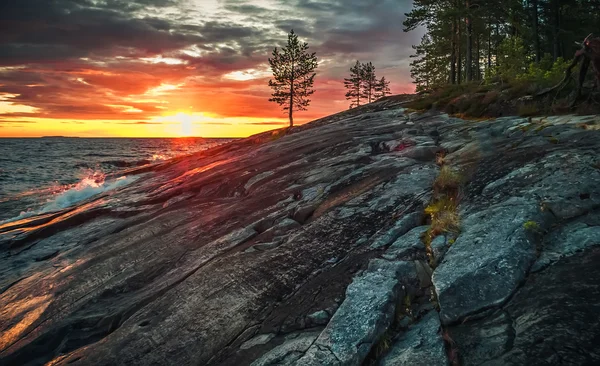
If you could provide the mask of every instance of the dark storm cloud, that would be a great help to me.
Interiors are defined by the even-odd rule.
[[[174,20],[147,16],[139,17],[135,12],[149,6],[169,6],[176,5],[176,1],[158,0],[113,1],[68,0],[21,0],[17,2],[3,2],[0,6],[0,66],[34,63],[58,62],[65,59],[92,56],[120,56],[139,57],[156,55],[178,50],[195,44],[205,48],[213,48],[212,44],[233,41],[242,42],[246,38],[260,39],[262,33],[251,27],[225,22],[208,21],[200,25],[191,25],[181,24]]]

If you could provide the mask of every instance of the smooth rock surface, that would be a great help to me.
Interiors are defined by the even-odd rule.
[[[400,293],[406,291],[418,301],[409,306],[416,315],[433,314],[428,295],[431,271],[421,242],[416,239],[400,240],[414,228],[424,224],[423,208],[431,201],[433,182],[439,171],[434,159],[439,151],[446,150],[445,162],[465,176],[459,209],[462,231],[432,272],[444,329],[451,334],[462,365],[505,364],[599,364],[596,344],[600,344],[598,320],[598,236],[600,201],[600,130],[580,128],[579,123],[596,123],[597,117],[563,116],[542,120],[507,117],[485,121],[467,121],[434,112],[406,114],[396,96],[277,133],[268,132],[199,153],[122,172],[136,181],[63,210],[0,225],[0,364],[15,365],[221,365],[225,366],[309,364],[360,364],[390,326]],[[397,355],[416,355],[422,351],[414,341],[395,344]],[[408,328],[432,332],[428,322]],[[403,332],[410,322],[405,323],[393,332]],[[435,244],[433,252],[442,253],[444,248]]]

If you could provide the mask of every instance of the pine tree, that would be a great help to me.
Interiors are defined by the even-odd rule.
[[[280,51],[276,48],[273,50],[272,57],[268,59],[270,65],[273,73],[274,80],[269,80],[269,85],[274,91],[269,101],[275,102],[282,106],[284,111],[288,111],[290,127],[293,126],[293,112],[296,111],[306,110],[310,102],[309,96],[314,93],[313,86],[315,74],[314,70],[318,67],[316,53],[307,53],[308,47],[308,43],[300,43],[296,34],[292,29],[288,35],[288,41],[286,47]]]
[[[350,69],[350,78],[344,78],[344,86],[349,90],[346,94],[346,99],[351,101],[350,108],[357,107],[361,105],[361,97],[362,75],[362,67],[361,63],[357,60],[355,65]]]
[[[377,83],[377,79],[375,73],[375,67],[371,62],[361,65],[362,92],[361,93],[362,98],[366,99],[368,103],[372,103],[374,95],[375,87]]]
[[[382,77],[382,78],[378,80],[375,86],[375,98],[376,100],[384,97],[391,94],[391,92],[389,86],[390,82],[385,79],[385,77]]]
[[[404,23],[405,32],[425,27],[426,33],[420,45],[415,47],[416,52],[411,63],[411,72],[418,90],[432,89],[450,83],[482,79],[488,81],[498,76],[505,78],[521,77],[531,68],[541,68],[546,71],[551,65],[542,64],[548,53],[553,60],[571,59],[579,46],[574,43],[583,39],[590,33],[597,32],[600,21],[600,1],[596,0],[457,0],[413,0],[413,8],[406,16]],[[521,45],[513,44],[518,38]]]

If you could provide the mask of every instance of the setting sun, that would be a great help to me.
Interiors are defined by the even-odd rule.
[[[318,55],[318,66],[310,108],[294,113],[294,123],[299,125],[348,108],[343,80],[355,59],[367,57],[377,65],[377,73],[391,80],[394,93],[414,91],[409,71],[411,46],[421,38],[421,34],[403,34],[397,21],[392,24],[401,32],[390,32],[391,22],[383,22],[377,30],[361,20],[361,30],[353,20],[351,31],[338,33],[346,25],[332,11],[298,5],[303,3],[262,0],[241,3],[217,0],[149,0],[76,2],[23,0],[12,3],[34,4],[9,6],[1,12],[11,25],[3,31],[5,52],[0,52],[0,137],[30,137],[53,136],[82,137],[243,137],[289,125],[286,112],[278,105],[270,101],[273,92],[269,86],[274,71],[268,61],[274,48],[285,45],[286,33],[298,23],[298,34]],[[376,20],[394,14],[393,19],[401,19],[406,8],[373,9],[369,16]],[[39,12],[41,19],[34,27],[28,10]],[[370,49],[348,47],[355,42],[368,45]],[[298,19],[291,21],[286,14],[298,14]],[[387,33],[394,34],[393,40],[380,36]],[[404,35],[403,41],[397,42],[396,34]],[[64,18],[54,18],[50,14],[64,14]]]
[[[174,116],[173,117],[174,121],[178,122],[180,124],[181,132],[181,136],[186,136],[184,137],[192,136],[193,129],[192,128],[192,116],[189,115],[184,113],[179,113]]]

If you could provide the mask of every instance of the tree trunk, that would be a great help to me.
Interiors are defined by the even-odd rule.
[[[357,85],[358,85],[356,89],[356,107],[359,107],[360,105],[360,97],[361,89],[362,79],[359,78],[361,77],[357,75],[359,81]]]
[[[293,127],[293,116],[294,96],[294,83],[295,79],[294,70],[294,61],[292,57],[291,66],[291,70],[290,91],[290,95],[289,116],[289,127]]]
[[[289,119],[289,127],[293,127],[293,87],[292,89],[290,99]]]
[[[460,20],[459,19],[457,30],[457,51],[458,55],[457,68],[457,84],[461,84],[462,80],[462,43],[461,35],[462,37],[462,29]]]
[[[538,0],[532,0],[533,14],[533,25],[534,39],[535,55],[535,59],[538,64],[541,59],[541,50],[539,34],[539,17]]]
[[[560,0],[553,0],[553,25],[552,29],[553,37],[553,58],[555,62],[559,56],[560,58],[560,43],[559,39],[560,17]]]
[[[475,66],[475,72],[476,70],[475,76],[476,80],[480,80],[482,79],[481,74],[480,60],[481,50],[480,44],[481,40],[481,34],[477,32],[476,45]]]
[[[466,81],[469,82],[473,80],[472,53],[473,49],[472,40],[472,26],[470,12],[470,1],[466,0],[465,4],[467,13],[466,14],[465,22],[466,26],[466,56],[465,65],[466,77]]]
[[[450,76],[450,83],[452,84],[456,84],[456,45],[457,47],[456,40],[456,19],[452,19],[452,25],[451,48],[451,53]]]
[[[492,60],[492,36],[491,38],[492,32],[492,26],[491,21],[492,20],[488,21],[488,39],[487,60],[487,65],[488,75],[485,76],[489,76],[491,72]]]
[[[498,40],[500,35],[499,24],[496,23],[495,26],[496,41],[495,48],[495,65],[497,69],[500,65],[500,58],[498,54],[499,47],[500,45],[500,41]]]

